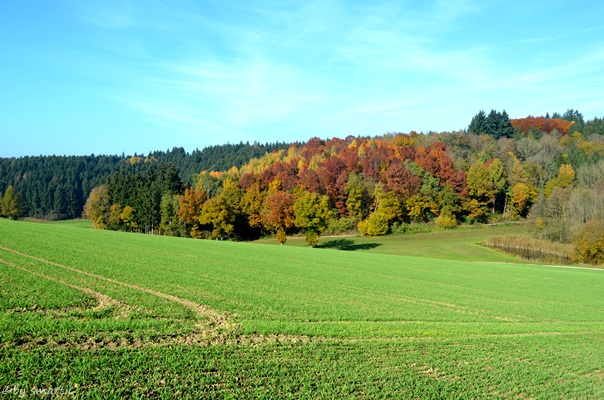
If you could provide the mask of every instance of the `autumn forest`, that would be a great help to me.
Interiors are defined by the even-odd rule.
[[[95,228],[188,237],[248,240],[271,234],[284,244],[290,234],[304,234],[309,245],[315,245],[324,232],[375,235],[403,232],[414,224],[429,223],[443,229],[451,229],[463,224],[528,220],[532,233],[539,239],[569,244],[584,232],[602,231],[602,237],[583,238],[592,242],[581,261],[598,258],[596,241],[604,245],[604,120],[596,118],[587,122],[576,109],[539,117],[510,119],[507,112],[476,113],[465,131],[434,133],[385,134],[373,137],[313,138],[304,143],[246,144],[218,146],[189,154],[178,148],[145,156],[33,157],[0,160],[0,190],[4,195],[2,213],[9,217],[25,216],[50,219],[87,216]]]

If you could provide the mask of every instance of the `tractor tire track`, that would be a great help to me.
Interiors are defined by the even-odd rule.
[[[135,290],[139,291],[180,304],[194,312],[199,317],[209,320],[209,325],[216,329],[222,328],[230,331],[238,328],[238,325],[232,322],[227,315],[220,313],[208,306],[175,296],[137,285],[124,282],[97,274],[82,270],[29,254],[25,253],[0,245],[0,249],[24,257],[28,258],[51,265],[73,272],[115,284]]]
[[[98,303],[92,310],[98,310],[114,306],[127,309],[132,308],[125,303],[112,298],[104,294],[94,291],[90,289],[69,283],[61,279],[52,277],[41,273],[30,270],[24,267],[5,260],[0,259],[0,263],[23,271],[53,282],[58,284],[67,286],[80,291],[97,299]]]

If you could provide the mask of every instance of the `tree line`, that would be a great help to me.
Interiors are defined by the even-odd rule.
[[[139,156],[31,157],[0,159],[0,194],[11,189],[11,197],[20,199],[19,214],[48,219],[79,217],[87,198],[86,212],[96,227],[111,229],[189,237],[249,239],[272,233],[283,243],[289,233],[303,232],[312,245],[327,228],[332,232],[355,231],[365,235],[378,235],[405,231],[410,223],[429,222],[450,229],[458,224],[528,218],[536,235],[542,239],[570,243],[589,227],[601,226],[594,221],[602,221],[602,199],[604,183],[604,122],[599,117],[586,122],[576,109],[539,117],[510,119],[506,112],[492,111],[488,114],[482,111],[472,118],[467,130],[457,132],[390,134],[372,137],[312,138],[306,143],[247,144],[216,146],[188,153],[181,148]],[[597,248],[598,239],[591,236],[589,249]]]
[[[165,189],[156,191],[151,208],[142,203],[140,194],[133,194],[130,201],[122,194],[129,188],[154,185],[151,180],[141,181],[132,174],[111,180],[107,184],[99,227],[127,230],[152,231],[164,234],[191,237],[249,239],[264,234],[273,234],[283,243],[289,233],[303,232],[312,246],[324,230],[355,230],[364,235],[379,235],[403,229],[407,224],[432,221],[439,227],[450,228],[459,224],[531,217],[533,221],[539,221],[541,235],[554,240],[569,241],[573,233],[557,232],[561,229],[575,229],[569,224],[556,228],[562,221],[553,206],[571,198],[573,193],[591,193],[573,201],[583,204],[591,195],[601,198],[604,184],[604,132],[599,131],[587,137],[572,127],[578,124],[562,118],[542,118],[552,120],[550,126],[569,126],[565,134],[555,129],[547,131],[508,118],[506,113],[492,111],[489,115],[479,112],[467,131],[421,134],[389,134],[376,137],[354,137],[326,139],[312,138],[305,144],[292,144],[286,149],[276,150],[250,160],[244,165],[220,171],[206,170],[194,176],[193,182],[179,190]],[[140,210],[155,210],[152,224],[131,216],[148,214]],[[118,186],[119,179],[135,179],[130,184]],[[586,211],[584,222],[599,217]],[[569,111],[567,117],[577,118],[577,112]],[[560,193],[570,193],[566,198]]]
[[[179,146],[167,151],[154,151],[145,156],[136,154],[132,156],[120,155],[60,156],[33,156],[14,158],[0,158],[0,192],[5,192],[10,185],[22,199],[20,216],[49,220],[78,218],[82,216],[83,207],[93,188],[106,183],[110,176],[121,171],[125,173],[144,173],[158,163],[172,164],[178,169],[181,179],[188,184],[192,184],[194,175],[205,169],[225,170],[234,165],[241,166],[254,157],[259,157],[269,151],[287,148],[289,144],[276,142],[269,144],[248,143],[230,144],[209,147],[189,153]]]

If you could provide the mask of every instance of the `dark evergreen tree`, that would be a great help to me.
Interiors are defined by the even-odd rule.
[[[467,131],[476,134],[485,134],[493,137],[497,139],[504,137],[509,138],[513,137],[514,131],[510,119],[505,109],[501,114],[495,110],[492,110],[487,117],[483,110],[473,117]]]
[[[505,110],[503,110],[499,118],[500,118],[500,136],[498,137],[511,138],[514,136],[514,129],[511,124],[511,120],[510,120],[509,116]]]
[[[469,132],[477,135],[486,133],[487,127],[486,116],[485,112],[481,110],[473,117],[469,126],[468,129]]]
[[[602,118],[594,118],[593,120],[589,121],[585,124],[584,132],[583,132],[586,137],[588,137],[591,135],[595,134],[604,135],[604,119]]]
[[[577,110],[571,109],[567,109],[567,111],[562,115],[562,119],[564,119],[572,123],[571,127],[569,131],[569,135],[575,132],[583,132],[585,126],[585,122],[582,114]]]
[[[57,217],[59,219],[66,217],[68,212],[67,213],[68,207],[66,193],[65,189],[62,185],[58,185],[55,191],[54,196],[53,212]]]

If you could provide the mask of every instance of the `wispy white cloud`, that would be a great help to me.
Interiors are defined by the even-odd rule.
[[[501,62],[501,44],[480,42],[448,44],[447,34],[460,29],[459,22],[480,14],[487,7],[481,2],[467,0],[424,2],[399,2],[347,3],[335,0],[289,2],[251,1],[241,6],[216,2],[187,3],[181,8],[159,1],[103,5],[79,12],[82,21],[107,33],[96,35],[91,43],[116,57],[103,60],[116,75],[107,78],[111,83],[112,96],[155,123],[185,132],[211,132],[216,135],[255,133],[269,128],[331,132],[379,133],[380,129],[446,129],[446,118],[466,107],[488,108],[488,98],[498,94],[497,102],[506,103],[503,97],[551,86],[555,80],[580,76],[598,69],[603,57],[597,52],[567,63],[555,63],[545,69],[541,63],[524,62],[522,72],[509,62]],[[427,118],[440,110],[450,113],[436,122]],[[130,30],[116,41],[111,33],[116,30]],[[471,116],[457,115],[451,129],[460,127],[460,120]]]
[[[109,0],[105,2],[92,3],[76,2],[71,3],[76,17],[84,23],[105,29],[114,29],[118,30],[125,29],[138,25],[135,15],[135,9],[133,5],[130,1],[113,1]]]
[[[571,37],[604,30],[604,25],[599,25],[586,28],[572,30],[554,35],[549,36],[533,37],[522,38],[511,41],[510,43],[517,44],[537,44],[545,42],[558,41],[565,38]]]
[[[61,0],[43,5],[33,14],[25,2],[10,2],[6,14],[13,18],[0,28],[9,42],[2,53],[4,107],[6,116],[1,128],[20,132],[49,131],[53,125],[56,137],[68,132],[89,132],[95,147],[101,134],[121,152],[120,143],[139,143],[142,132],[146,138],[166,136],[161,143],[200,146],[239,140],[275,141],[317,136],[344,136],[348,134],[375,134],[396,130],[443,130],[464,127],[479,109],[505,109],[514,117],[577,108],[586,116],[604,115],[604,49],[600,41],[604,3],[584,0],[556,0],[533,2],[517,0],[378,0],[374,1],[354,0],[248,0],[244,2],[226,2],[222,0],[109,0],[95,1]],[[40,117],[23,123],[25,111]],[[149,142],[149,150],[158,147]]]

